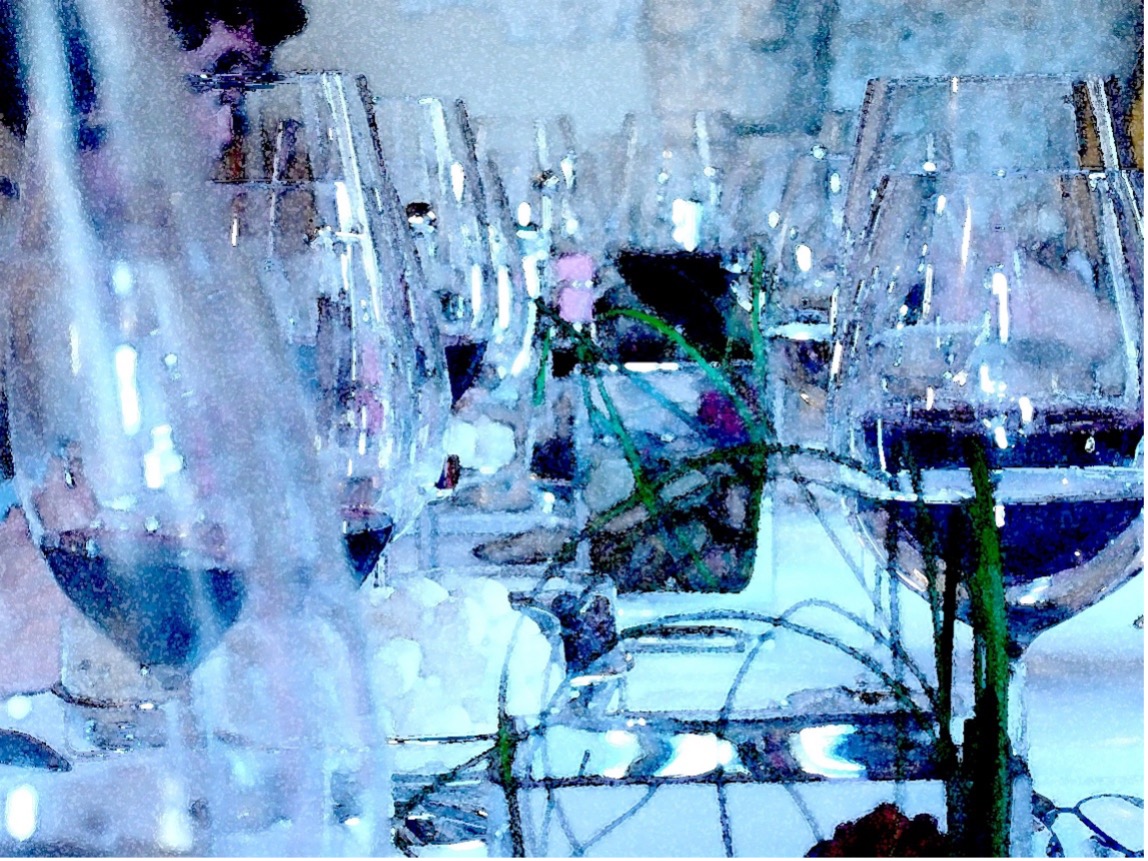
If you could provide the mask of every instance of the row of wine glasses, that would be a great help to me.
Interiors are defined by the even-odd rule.
[[[231,166],[209,188],[231,214],[226,229],[235,256],[258,263],[278,326],[315,407],[316,444],[332,475],[341,475],[343,524],[347,554],[360,580],[371,574],[388,540],[408,526],[432,492],[441,468],[440,441],[446,416],[444,385],[449,354],[441,347],[436,320],[424,304],[425,283],[409,243],[395,193],[383,177],[359,85],[338,75],[298,74],[229,93],[227,80],[215,81],[210,93],[234,98],[242,113],[242,125],[227,144]]]
[[[853,503],[853,523],[877,558],[884,559],[886,532],[896,518],[902,538],[893,561],[907,586],[928,593],[921,543],[912,535],[919,500],[931,511],[942,541],[942,567],[954,581],[972,563],[961,508],[973,495],[967,444],[986,450],[995,485],[995,515],[1003,547],[1010,655],[1019,656],[1036,635],[1108,595],[1141,570],[1142,416],[1140,324],[1143,304],[1139,177],[1120,168],[1103,89],[1096,81],[1034,77],[1014,79],[959,78],[873,82],[864,105],[851,175],[818,144],[799,156],[773,207],[749,207],[760,237],[773,240],[782,288],[807,299],[819,275],[833,335],[825,356],[831,381],[828,441],[834,451],[890,485],[874,497]],[[596,152],[616,180],[613,194],[585,206],[613,225],[612,249],[596,248],[642,301],[658,307],[657,288],[688,297],[689,315],[678,321],[696,342],[726,334],[699,331],[697,294],[708,278],[724,296],[732,254],[710,226],[731,215],[720,204],[753,197],[752,181],[741,185],[736,167],[715,157],[705,117],[692,128],[697,170],[680,169],[682,150],[633,118],[616,145]],[[809,233],[799,230],[802,187],[815,188],[831,262],[818,266]],[[668,289],[677,273],[651,266],[668,257],[680,273],[685,257],[702,258],[712,253],[712,275],[695,277],[687,290]],[[984,119],[1015,107],[1016,123],[995,126]],[[923,470],[921,493],[911,485],[910,462]],[[969,595],[959,587],[960,613],[969,620]],[[577,190],[569,190],[562,206],[577,204]]]
[[[1012,654],[1018,655],[1038,632],[1097,601],[1138,571],[1142,481],[1137,478],[1142,434],[1138,326],[1142,303],[1137,203],[1128,175],[1061,158],[1079,155],[1081,98],[1097,93],[1059,80],[1034,82],[1056,96],[1024,104],[1054,132],[1030,137],[1045,149],[1021,152],[1009,140],[982,138],[968,118],[1001,101],[989,81],[943,79],[907,88],[925,94],[898,108],[904,84],[870,88],[847,196],[844,166],[817,143],[779,157],[785,169],[739,175],[733,131],[703,115],[668,131],[631,117],[612,147],[581,151],[568,121],[538,122],[514,158],[492,124],[476,121],[433,100],[375,105],[384,153],[396,174],[412,178],[400,193],[408,227],[443,312],[441,331],[470,354],[455,369],[455,401],[462,400],[476,366],[486,367],[492,391],[506,391],[507,366],[486,360],[482,345],[493,324],[520,334],[510,341],[529,353],[539,333],[532,300],[542,295],[559,302],[577,251],[588,256],[575,279],[583,290],[624,282],[640,300],[656,306],[668,263],[679,272],[687,259],[701,267],[690,284],[722,302],[739,261],[730,248],[745,236],[770,238],[782,285],[800,302],[815,291],[836,288],[828,318],[833,325],[831,446],[869,471],[887,474],[897,489],[857,506],[855,523],[880,556],[892,518],[911,521],[916,493],[909,480],[909,458],[923,470],[923,500],[933,512],[953,572],[964,566],[960,503],[972,494],[964,443],[974,439],[989,452],[1004,552]],[[902,541],[896,560],[907,583],[924,590],[920,545]],[[721,343],[725,330],[701,331],[693,312],[691,337]],[[932,97],[945,106],[939,120],[919,106]],[[1097,109],[1098,151],[1104,156],[1103,112]],[[771,208],[751,204],[768,196],[770,180],[777,184]],[[1033,88],[1002,82],[1008,99]],[[571,320],[591,322],[592,314],[571,311]],[[1086,338],[1072,320],[1091,322]]]
[[[524,476],[559,450],[577,399],[559,383],[539,406],[534,386],[544,332],[534,299],[547,297],[571,323],[593,324],[595,301],[648,303],[716,356],[728,341],[749,243],[764,245],[777,268],[786,322],[833,324],[831,443],[837,452],[901,483],[898,491],[856,509],[858,525],[879,550],[891,511],[908,518],[907,449],[925,473],[925,496],[945,534],[959,535],[957,503],[970,493],[960,439],[985,442],[997,483],[1015,652],[1040,631],[1093,602],[1138,571],[1142,438],[1139,325],[1143,302],[1139,205],[1132,179],[1116,170],[1101,88],[1064,79],[876,81],[867,96],[850,179],[840,150],[806,137],[781,142],[747,133],[726,116],[628,117],[619,135],[582,146],[568,118],[544,118],[512,131],[436,99],[372,99],[361,83],[333,74],[197,79],[200,100],[227,107],[231,123],[212,164],[170,164],[167,153],[183,151],[164,122],[198,110],[132,66],[119,34],[133,30],[124,1],[106,12],[80,1],[106,87],[102,115],[80,136],[66,107],[67,73],[59,59],[60,28],[46,5],[28,5],[43,124],[32,126],[37,153],[9,295],[10,366],[7,370],[12,447],[35,536],[64,591],[126,658],[114,692],[144,703],[176,688],[253,621],[271,631],[304,596],[334,596],[370,575],[391,538],[410,525],[440,476],[447,411],[470,422],[508,414],[516,467]],[[69,696],[108,700],[107,660],[74,662],[64,683]],[[987,108],[1014,107],[1041,135],[977,122]],[[906,542],[897,553],[907,583],[919,584],[920,549]],[[202,720],[216,724],[235,706],[216,699]],[[296,672],[267,657],[268,672],[289,685]],[[666,358],[638,342],[622,359]]]

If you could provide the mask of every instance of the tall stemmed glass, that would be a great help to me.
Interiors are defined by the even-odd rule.
[[[506,272],[498,272],[493,260],[486,199],[463,103],[448,105],[433,97],[413,98],[375,98],[373,117],[387,171],[399,196],[420,260],[427,285],[435,298],[451,376],[453,401],[458,401],[477,376],[490,341],[503,335],[499,330],[509,328],[505,313],[500,313],[499,278],[506,279]]]
[[[207,94],[235,101],[242,118],[225,149],[227,161],[208,192],[230,206],[229,236],[234,256],[259,264],[282,336],[290,347],[316,417],[316,444],[330,472],[340,477],[346,550],[360,580],[370,575],[388,542],[411,524],[432,493],[442,467],[441,441],[447,410],[445,357],[398,199],[378,159],[369,123],[370,96],[363,83],[335,73],[298,74],[256,82],[217,79],[200,81]]]
[[[1143,400],[1141,388],[1142,238],[1123,197],[1114,188],[1123,178],[1089,171],[890,175],[879,183],[871,217],[853,258],[852,278],[833,343],[831,431],[834,449],[870,475],[853,513],[858,527],[879,556],[895,545],[892,563],[906,585],[970,619],[969,570],[976,551],[963,508],[974,496],[971,446],[982,452],[990,469],[1002,554],[1009,659],[1013,675],[1024,675],[1019,659],[1036,635],[1107,596],[1141,569]],[[931,577],[924,535],[934,529],[940,543],[939,577]],[[1023,756],[1025,740],[1014,737],[1014,750]]]
[[[491,250],[499,275],[497,349],[488,357],[486,373],[469,409],[511,430],[513,447],[492,462],[473,459],[480,472],[497,472],[499,477],[480,491],[463,493],[462,502],[483,507],[509,505],[525,510],[541,503],[530,475],[537,433],[546,434],[546,404],[535,404],[535,384],[539,364],[542,326],[536,301],[555,292],[555,265],[561,240],[592,226],[592,218],[580,224],[571,205],[576,181],[576,146],[569,118],[514,120],[502,117],[476,117],[471,125],[477,174],[485,195]],[[493,492],[494,485],[506,492]]]

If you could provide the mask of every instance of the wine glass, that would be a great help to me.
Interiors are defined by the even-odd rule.
[[[423,504],[432,497],[442,466],[441,443],[447,408],[444,355],[399,201],[380,162],[369,124],[371,101],[363,83],[335,73],[297,73],[266,80],[200,79],[199,86],[209,95],[234,103],[241,117],[224,149],[225,167],[206,191],[227,206],[231,255],[258,264],[281,333],[295,357],[296,368],[307,389],[317,425],[316,445],[331,474],[341,476],[341,503],[347,555],[361,582],[371,574],[387,544],[412,524]]]
[[[699,112],[661,117],[630,113],[604,159],[610,182],[603,188],[614,199],[605,209],[612,229],[606,255],[614,275],[602,303],[606,307],[646,307],[677,327],[708,356],[716,358],[727,350],[730,318],[738,312],[732,289],[741,248],[730,248],[724,195],[735,135],[728,116]],[[632,321],[616,320],[602,327],[602,338],[617,345],[621,361],[661,361],[675,357],[666,342]]]
[[[763,321],[766,336],[770,338],[770,390],[774,427],[780,440],[808,442],[823,442],[831,312],[843,262],[842,221],[848,173],[848,158],[844,142],[847,125],[842,114],[829,114],[819,135],[747,136],[737,145],[737,174],[732,177],[723,222],[733,227],[728,247],[736,250],[741,270],[747,270],[750,251],[760,249],[771,276],[771,287]]]
[[[437,98],[375,98],[373,116],[387,170],[399,196],[429,289],[435,294],[451,380],[453,402],[457,402],[476,378],[496,326],[506,329],[505,314],[500,315],[498,278],[506,279],[506,272],[497,272],[492,252],[485,196],[465,107],[461,102],[448,106]]]
[[[849,305],[842,308],[831,360],[831,437],[834,450],[867,473],[865,489],[852,497],[855,525],[877,556],[890,562],[906,586],[934,600],[956,582],[951,598],[962,619],[971,619],[970,595],[964,582],[976,549],[964,507],[973,496],[972,445],[985,457],[992,477],[996,521],[1002,554],[1008,653],[1014,678],[1024,677],[1020,657],[1036,636],[1115,591],[1142,569],[1143,447],[1141,329],[1143,294],[1139,264],[1143,237],[1130,221],[1127,200],[1116,191],[1122,176],[1088,171],[1003,171],[992,173],[944,172],[886,176],[878,186],[872,216],[852,259]],[[922,521],[915,512],[923,503],[939,542],[940,583],[929,583]],[[1023,734],[1013,745],[1023,755]]]
[[[562,253],[559,244],[580,228],[570,204],[576,181],[576,147],[569,118],[514,119],[503,117],[475,117],[460,113],[459,119],[473,143],[474,174],[484,194],[492,263],[498,274],[497,321],[488,349],[483,374],[475,388],[456,405],[459,443],[471,443],[462,465],[476,468],[484,477],[481,487],[465,487],[455,499],[461,506],[503,510],[506,505],[520,511],[536,506],[541,502],[530,474],[536,432],[545,433],[545,405],[534,402],[542,329],[536,301],[555,292],[554,267]],[[594,222],[587,220],[580,229],[587,229]]]
[[[5,376],[12,454],[21,503],[56,582],[83,616],[64,638],[59,696],[74,719],[68,743],[80,759],[102,759],[118,778],[130,772],[121,797],[92,792],[88,810],[48,817],[57,823],[107,821],[157,851],[234,850],[233,835],[253,830],[287,839],[295,851],[364,850],[388,830],[375,827],[374,791],[387,788],[369,743],[376,719],[339,514],[348,503],[341,477],[357,478],[353,458],[333,472],[307,396],[277,326],[292,320],[275,314],[260,270],[235,251],[238,212],[205,187],[212,170],[210,146],[196,135],[195,112],[160,5],[114,0],[72,8],[91,55],[97,89],[95,110],[78,116],[71,110],[60,11],[45,3],[24,4],[20,22],[33,88],[28,171],[17,252],[7,259]],[[360,779],[353,796],[368,824],[354,835],[332,817],[331,786]],[[379,288],[379,260],[364,264],[351,236],[335,236],[344,274]],[[335,201],[348,234],[363,206],[360,187],[345,182]],[[331,312],[324,347],[342,358],[350,351]],[[348,380],[337,375],[318,382],[345,397]],[[369,415],[376,403],[339,402]],[[263,820],[246,818],[252,807],[262,808]],[[126,798],[139,804],[123,817]],[[396,324],[396,343],[409,343]]]

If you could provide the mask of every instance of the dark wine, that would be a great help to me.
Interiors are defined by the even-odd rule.
[[[966,573],[975,562],[974,541],[964,507],[971,494],[967,447],[978,444],[986,453],[996,481],[996,515],[1006,589],[1033,583],[1029,597],[1009,604],[1010,621],[1019,636],[1056,623],[1071,615],[1074,609],[1041,605],[1039,581],[1059,576],[1094,561],[1136,522],[1143,509],[1143,482],[1132,465],[1143,433],[1141,416],[1114,410],[1079,411],[1068,415],[1048,414],[1020,427],[991,431],[971,410],[966,413],[931,411],[922,414],[928,424],[873,419],[863,422],[862,434],[871,464],[895,475],[909,469],[911,461],[921,470],[928,522],[922,522],[917,503],[894,500],[867,500],[858,511],[876,545],[883,546],[890,516],[896,524],[901,542],[910,544],[911,552],[899,551],[899,566],[911,569],[921,564],[921,534],[933,528],[944,562]]]
[[[986,442],[990,468],[1032,467],[1049,468],[1130,465],[1143,435],[1142,415],[1119,410],[1094,408],[1061,413],[1036,414],[1026,426],[1002,427],[1004,447],[1000,446],[984,421],[993,424],[992,417],[981,417],[972,410],[929,410],[918,413],[913,419],[869,419],[863,423],[864,446],[872,465],[894,474],[908,467],[908,455],[920,470],[962,468],[967,465],[967,446],[970,440]]]
[[[1143,500],[1079,500],[1000,505],[1002,513],[998,522],[1006,587],[1053,576],[1092,560],[1117,536],[1130,526],[1143,509]],[[933,526],[943,545],[961,529],[954,521],[963,516],[961,504],[928,502],[928,510]],[[916,505],[910,503],[897,503],[892,506],[896,520],[914,534],[917,527]]]
[[[618,271],[637,300],[672,325],[680,327],[686,338],[707,356],[720,357],[726,353],[729,338],[727,322],[731,318],[735,303],[730,288],[735,276],[725,269],[721,254],[683,251],[664,253],[628,249],[620,252],[617,259]],[[647,342],[619,345],[622,361],[647,361],[665,358],[665,350],[660,338],[647,329],[640,329]]]
[[[378,528],[365,528],[347,532],[344,537],[346,553],[361,586],[374,569],[392,536],[394,526],[389,524]]]
[[[474,383],[478,377],[486,350],[486,342],[461,341],[444,347],[445,356],[452,397],[452,403],[456,403]]]
[[[45,557],[63,592],[127,654],[143,665],[163,665],[184,669],[192,667],[215,646],[238,617],[244,602],[244,585],[239,574],[220,568],[192,568],[182,563],[180,550],[157,536],[144,537],[127,553],[105,555],[98,539],[75,533],[63,533],[54,546],[43,547]]]

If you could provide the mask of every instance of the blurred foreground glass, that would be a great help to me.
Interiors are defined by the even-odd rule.
[[[75,116],[62,45],[66,21],[52,3],[29,2],[20,19],[34,85],[29,168],[18,248],[5,283],[9,320],[6,379],[15,472],[31,531],[60,587],[80,612],[65,634],[60,687],[77,781],[94,780],[79,809],[66,792],[45,793],[32,849],[48,852],[96,843],[94,854],[138,853],[365,852],[386,839],[386,775],[372,741],[377,722],[338,515],[357,476],[353,457],[342,463],[344,482],[322,461],[346,413],[371,414],[380,404],[352,402],[343,378],[318,381],[341,399],[315,417],[280,335],[261,273],[229,246],[223,202],[204,191],[212,156],[209,142],[195,137],[195,109],[177,73],[176,50],[158,7],[115,0],[69,6],[89,51],[98,91],[98,112]],[[324,202],[340,210],[330,237],[345,275],[360,253],[351,228],[363,186],[346,182]],[[348,349],[349,323],[325,330],[343,370],[367,354]],[[108,824],[97,833],[87,828],[93,817]]]

